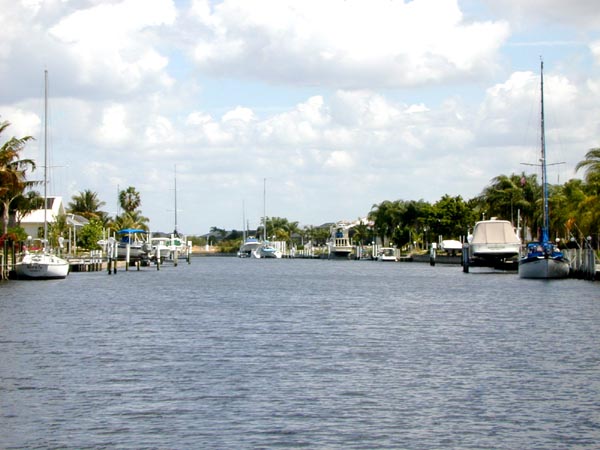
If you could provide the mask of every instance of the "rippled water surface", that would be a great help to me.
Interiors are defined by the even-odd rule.
[[[465,274],[456,266],[356,261],[281,260],[242,260],[234,258],[197,258],[188,264],[109,275],[105,273],[74,273],[59,281],[15,281],[0,283],[0,448],[399,448],[420,449],[443,448],[598,448],[600,437],[600,284],[575,280],[522,280],[513,274]]]

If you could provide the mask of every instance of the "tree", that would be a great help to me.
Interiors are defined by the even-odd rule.
[[[141,205],[141,197],[138,191],[136,191],[134,187],[130,186],[125,190],[120,191],[119,196],[119,202],[121,207],[125,212],[129,213],[134,211],[138,209]]]
[[[116,231],[129,228],[135,228],[145,230],[149,229],[148,225],[149,219],[141,214],[141,210],[137,209],[141,206],[141,195],[131,186],[119,192],[119,199],[120,205],[124,212],[120,215],[116,216],[111,226]]]
[[[84,249],[90,250],[99,249],[98,241],[102,240],[103,234],[103,225],[101,221],[97,219],[91,219],[90,222],[85,225],[78,231],[77,236],[77,245]]]
[[[592,148],[585,154],[585,159],[581,161],[577,164],[575,168],[576,172],[581,169],[585,169],[585,178],[586,182],[596,184],[600,183],[600,148]]]
[[[30,136],[26,136],[22,138],[10,137],[0,148],[0,205],[2,209],[2,234],[6,234],[8,227],[11,210],[13,203],[17,198],[22,197],[25,190],[40,182],[30,181],[26,181],[26,174],[28,170],[34,171],[36,166],[33,160],[29,159],[20,159],[20,155],[28,141],[34,139]],[[0,134],[6,130],[10,124],[8,121],[0,122]]]
[[[364,245],[369,240],[370,234],[369,225],[361,220],[359,220],[359,224],[353,227],[351,231],[352,231],[352,238],[355,243],[360,246]]]
[[[481,213],[489,217],[497,217],[511,221],[515,226],[518,213],[522,220],[523,228],[530,228],[535,231],[542,225],[542,210],[541,206],[542,188],[538,182],[535,174],[527,175],[523,174],[500,175],[492,179],[492,183],[484,189],[479,198]]]
[[[140,211],[133,211],[131,212],[126,212],[116,217],[114,221],[111,225],[114,230],[116,231],[130,228],[146,230],[146,232],[149,228],[148,225],[149,219],[142,215]]]
[[[54,222],[48,224],[48,239],[50,247],[55,248],[60,248],[60,238],[62,237],[63,239],[68,238],[68,229],[67,218],[65,214],[60,214],[56,217]],[[41,238],[44,236],[37,236]]]
[[[73,195],[71,201],[68,205],[68,209],[72,213],[80,215],[90,220],[97,219],[102,219],[107,214],[99,209],[105,205],[105,202],[99,200],[97,193],[90,190],[85,190],[75,195]]]
[[[405,204],[402,200],[392,201],[385,200],[379,204],[374,204],[371,209],[368,215],[369,220],[373,222],[375,231],[382,241],[383,245],[386,245],[395,230],[401,223],[402,216],[405,211]]]
[[[433,218],[430,220],[432,229],[435,235],[446,236],[452,238],[457,238],[466,234],[469,226],[473,223],[475,218],[473,213],[465,201],[464,202],[461,196],[452,197],[446,194],[433,205]]]

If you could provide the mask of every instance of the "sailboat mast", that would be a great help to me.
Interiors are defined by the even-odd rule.
[[[245,202],[243,199],[242,204],[242,211],[243,229],[243,242],[245,243],[247,236],[246,220],[245,215]]]
[[[48,168],[47,145],[47,127],[48,105],[48,72],[46,69],[44,72],[44,246],[48,245],[47,244],[48,231],[47,220],[47,210],[48,206],[47,193],[47,172]]]
[[[544,90],[543,67],[543,61],[542,59],[540,68],[541,92],[541,155],[542,177],[543,201],[543,217],[542,240],[545,242],[549,240],[549,234],[548,191],[547,179],[546,156],[545,133],[544,106]]]
[[[263,226],[264,224],[263,231],[263,241],[267,241],[267,233],[266,229],[267,225],[266,210],[266,178],[264,178],[263,183]]]
[[[177,235],[178,233],[177,228],[178,230],[177,215],[177,186],[176,169],[176,165],[174,165],[174,234]]]

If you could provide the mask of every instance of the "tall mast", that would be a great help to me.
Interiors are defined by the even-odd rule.
[[[47,68],[44,72],[44,248],[47,244],[47,236],[48,232],[47,219],[47,210],[48,206],[47,193],[47,172],[48,168],[47,145],[47,127],[48,105],[48,73]]]
[[[266,211],[266,178],[264,178],[263,181],[263,233],[263,241],[266,241],[267,233],[266,228],[267,224]]]
[[[544,91],[543,68],[543,60],[541,60],[540,76],[541,82],[541,155],[542,177],[543,199],[543,218],[542,241],[546,243],[549,239],[549,225],[548,202],[548,193],[547,176],[546,159],[545,136],[544,107]]]
[[[174,209],[175,207],[174,216],[174,234],[178,236],[178,232],[177,230],[178,226],[177,221],[177,190],[176,169],[176,165],[174,165]]]
[[[243,199],[242,204],[242,211],[243,229],[243,242],[245,242],[247,237],[246,221],[245,214],[245,202]]]

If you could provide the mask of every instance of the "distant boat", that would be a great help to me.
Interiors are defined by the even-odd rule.
[[[458,251],[462,251],[463,243],[457,240],[442,240],[440,247],[443,251],[454,254],[454,253]]]
[[[329,258],[341,258],[350,259],[354,248],[351,244],[351,241],[349,235],[349,231],[353,225],[352,223],[339,222],[330,227],[330,237],[328,244]]]
[[[570,267],[568,259],[558,249],[554,243],[550,241],[549,234],[548,188],[547,181],[547,167],[545,141],[544,107],[543,62],[542,60],[540,70],[541,92],[541,157],[542,181],[543,203],[543,224],[541,232],[541,238],[539,242],[535,242],[527,244],[527,252],[519,260],[519,278],[538,278],[545,279],[564,278],[568,276],[570,271]]]
[[[253,252],[253,256],[257,258],[274,258],[278,259],[282,258],[282,252],[276,248],[267,241],[265,241]]]
[[[44,73],[45,94],[44,97],[44,236],[41,242],[41,248],[37,250],[32,250],[30,245],[15,265],[15,273],[17,278],[22,279],[62,279],[66,278],[69,272],[69,265],[68,261],[52,253],[48,245],[48,229],[47,212],[48,206],[47,183],[48,160],[47,149],[47,124],[48,96],[47,92],[48,80],[48,73],[46,69]],[[29,239],[30,244],[33,240]]]
[[[244,258],[253,257],[252,253],[256,250],[261,246],[261,243],[256,237],[252,236],[246,239],[242,244],[238,252],[239,257]]]
[[[267,239],[267,227],[266,204],[266,177],[263,181],[263,234],[262,241],[260,241],[255,237],[248,237],[241,246],[237,256],[244,257],[249,257],[258,259],[271,258],[280,259],[283,255],[281,251],[270,243]]]
[[[151,250],[149,254],[149,259],[153,261],[160,260],[158,261],[163,262],[171,256],[171,251],[169,247],[170,243],[170,237],[151,237],[150,242]]]
[[[394,262],[398,260],[396,254],[396,249],[388,247],[382,247],[379,251],[377,256],[377,260],[382,261],[390,261]]]
[[[129,246],[129,261],[148,261],[151,251],[151,245],[146,241],[145,237],[147,232],[141,229],[122,229],[116,233],[120,236],[117,249],[117,258],[120,260],[126,260],[127,256],[127,249]]]

